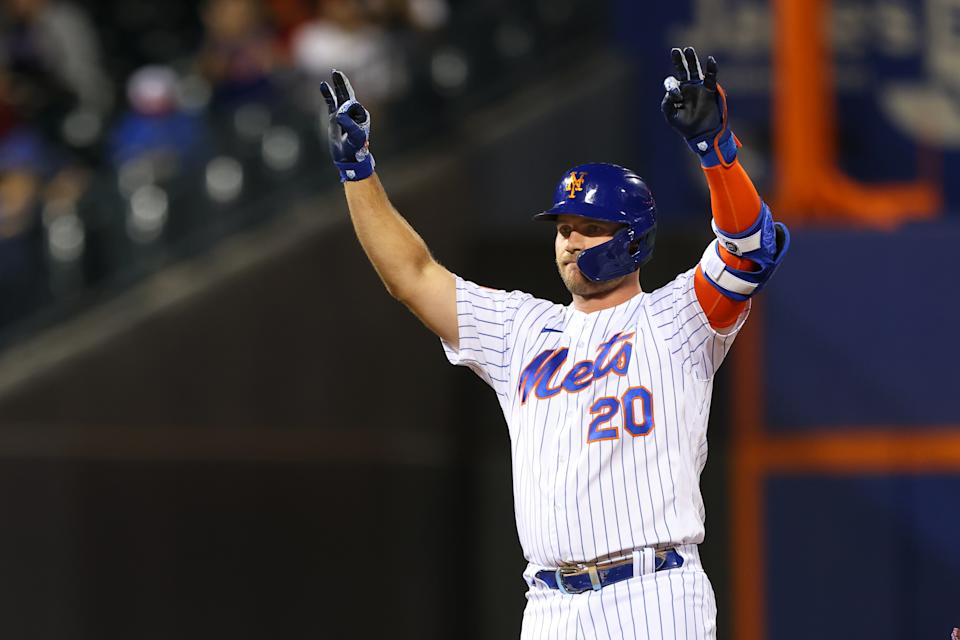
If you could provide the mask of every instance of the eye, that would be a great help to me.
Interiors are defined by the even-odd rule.
[[[567,224],[557,225],[557,231],[562,237],[566,238],[570,235],[572,231],[572,227]]]
[[[603,229],[599,225],[595,224],[589,224],[586,228],[587,235],[594,236],[599,235],[603,233]]]

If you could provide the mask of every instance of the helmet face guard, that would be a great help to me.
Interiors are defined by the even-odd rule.
[[[534,220],[555,220],[560,215],[569,215],[624,224],[625,228],[618,231],[611,240],[580,252],[577,259],[578,267],[586,278],[596,282],[613,279],[636,271],[652,258],[656,226],[655,204],[651,193],[640,177],[630,170],[612,164],[592,163],[578,166],[567,172],[556,188],[553,207],[534,216]]]
[[[627,227],[617,232],[611,240],[591,248],[581,251],[577,258],[578,267],[585,277],[596,282],[614,279],[636,271],[652,258],[655,235],[655,226],[650,228],[639,237],[634,227]]]

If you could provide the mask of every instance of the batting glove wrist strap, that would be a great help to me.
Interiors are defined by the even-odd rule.
[[[701,165],[705,168],[713,167],[718,165],[729,166],[737,158],[737,150],[740,144],[734,133],[724,123],[724,127],[718,132],[711,132],[707,134],[686,140],[688,146],[701,158]]]
[[[368,151],[366,157],[361,162],[340,162],[334,161],[335,166],[339,169],[341,183],[352,181],[364,180],[372,175],[375,169],[375,161],[372,155]]]

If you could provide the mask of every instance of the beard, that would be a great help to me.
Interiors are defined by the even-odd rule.
[[[597,282],[590,280],[581,272],[575,261],[566,265],[556,262],[560,276],[566,287],[571,294],[583,297],[594,297],[616,289],[627,276],[622,276],[609,280]]]

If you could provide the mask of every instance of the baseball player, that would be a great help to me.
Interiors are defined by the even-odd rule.
[[[698,264],[655,292],[642,291],[638,271],[652,256],[656,218],[655,203],[645,183],[633,171],[611,164],[583,164],[564,173],[550,207],[533,218],[554,224],[556,265],[573,301],[565,306],[521,292],[488,289],[456,276],[434,260],[422,239],[392,207],[374,171],[374,161],[369,149],[370,115],[356,100],[346,76],[334,70],[333,87],[321,85],[330,113],[330,141],[358,238],[390,294],[405,304],[441,340],[449,362],[471,368],[497,393],[510,433],[517,529],[528,566],[524,574],[528,587],[521,639],[594,638],[716,638],[716,610],[713,589],[701,566],[697,545],[704,539],[704,512],[698,480],[707,456],[706,430],[714,375],[749,312],[750,300],[768,281],[789,247],[789,234],[761,200],[737,158],[739,143],[728,126],[725,92],[717,83],[717,62],[709,57],[704,71],[693,48],[671,50],[676,75],[665,79],[664,116],[699,158],[710,189],[715,235]]]

